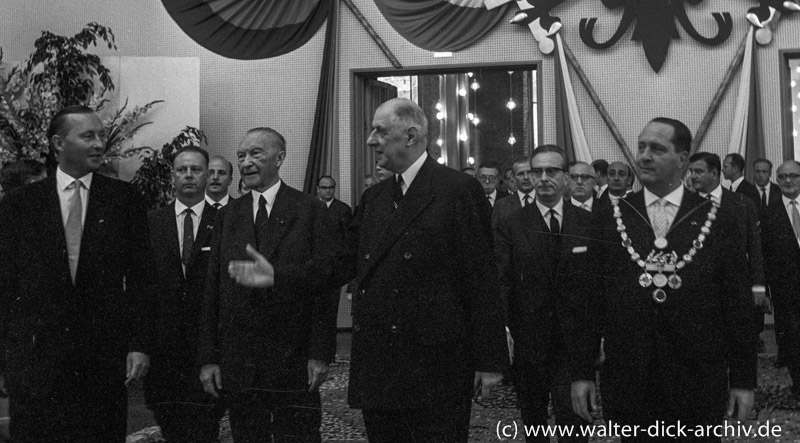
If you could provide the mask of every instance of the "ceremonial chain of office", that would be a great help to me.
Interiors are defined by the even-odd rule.
[[[622,240],[621,245],[626,248],[632,260],[645,271],[639,277],[639,282],[642,287],[647,288],[653,285],[657,287],[652,294],[652,299],[658,303],[665,303],[667,296],[663,288],[668,285],[672,289],[679,289],[682,285],[682,280],[677,272],[693,261],[693,257],[703,248],[703,243],[710,231],[718,211],[718,204],[713,201],[704,224],[701,228],[697,238],[692,243],[692,247],[678,262],[678,255],[674,250],[670,253],[665,253],[668,243],[665,237],[659,236],[654,241],[655,249],[651,250],[646,259],[642,259],[641,255],[635,251],[631,240],[626,233],[626,227],[622,220],[618,202],[612,201],[618,231]],[[664,272],[673,274],[668,277]]]

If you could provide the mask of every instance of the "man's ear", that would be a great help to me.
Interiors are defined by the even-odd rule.
[[[61,153],[63,150],[63,139],[60,135],[56,134],[50,138],[50,142],[53,147],[57,153]]]
[[[279,152],[276,157],[276,162],[278,167],[280,167],[285,159],[286,151],[279,151]]]
[[[406,130],[408,140],[407,145],[415,144],[418,140],[419,136],[419,128],[415,126],[411,126]]]

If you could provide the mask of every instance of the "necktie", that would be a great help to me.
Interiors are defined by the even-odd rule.
[[[182,254],[182,261],[184,265],[188,264],[190,260],[194,245],[194,232],[193,213],[192,209],[188,208],[184,212],[183,237]]]
[[[761,187],[761,207],[762,209],[767,206],[766,189],[765,187]]]
[[[218,202],[217,202],[213,204],[213,207],[218,210],[222,207],[222,204]]]
[[[403,198],[402,185],[404,183],[402,175],[398,174],[395,177],[392,196],[394,209],[398,209],[399,205]]]
[[[68,214],[65,228],[65,232],[67,247],[70,273],[73,283],[75,283],[82,233],[82,200],[80,191],[83,184],[80,180],[74,180],[66,189],[73,189],[73,193],[70,197],[68,203]]]
[[[266,226],[269,216],[266,206],[266,200],[262,193],[259,198],[258,204],[258,208],[255,221],[257,243],[261,243],[262,239],[261,232],[262,227]]]
[[[584,203],[582,204],[582,208],[586,210],[587,211],[591,212],[591,208],[588,204]]]
[[[531,202],[531,196],[527,194],[525,194],[523,202],[522,207],[524,207],[528,206]]]
[[[490,206],[494,207],[493,206],[493,202],[492,201],[491,194],[490,194],[486,196],[487,198],[488,203],[489,201]]]
[[[790,203],[792,206],[792,222],[794,233],[796,238],[800,241],[800,212],[798,211],[797,202],[796,200],[792,200]]]
[[[549,212],[550,218],[549,226],[550,228],[550,232],[556,234],[560,234],[560,225],[556,215],[557,214],[555,210],[551,208],[548,212]]]
[[[653,204],[654,207],[653,212],[653,230],[656,238],[662,237],[666,237],[668,231],[669,225],[667,217],[666,206],[669,203],[662,199],[658,199]],[[711,198],[710,193],[708,198]]]

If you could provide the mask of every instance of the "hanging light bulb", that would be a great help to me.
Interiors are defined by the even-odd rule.
[[[474,120],[475,117],[473,113],[468,113],[467,116],[470,121]]]
[[[458,95],[463,97],[466,96],[467,92],[466,89],[462,88],[461,88],[457,90],[458,94]]]
[[[443,157],[439,157],[437,160],[438,163],[440,164],[444,164],[445,162],[445,161]]]
[[[511,145],[514,145],[516,142],[517,141],[513,134],[513,132],[508,139],[508,143]]]
[[[516,108],[516,104],[512,97],[510,98],[506,105],[508,108],[508,109],[512,110]]]
[[[441,111],[443,108],[442,104],[439,102],[437,102],[435,106],[438,111]]]
[[[466,142],[468,140],[468,136],[467,136],[466,132],[462,132],[459,136],[459,138],[462,142]]]
[[[473,77],[473,73],[472,72],[468,72],[467,75],[470,79],[471,78]]]
[[[481,87],[475,78],[472,82],[470,87],[474,90],[476,91]]]
[[[445,115],[443,111],[442,113],[441,111],[436,114],[436,118],[439,120],[443,120],[445,119]]]
[[[443,140],[440,138],[438,138],[436,142],[439,147],[443,146]]]
[[[797,84],[795,80],[792,80],[790,83],[791,88],[797,87],[796,86]]]
[[[472,122],[476,127],[480,122],[480,120],[476,115],[472,121]]]
[[[475,162],[474,158],[471,156],[469,157],[468,158],[468,163],[471,165],[473,165]]]
[[[797,111],[797,107],[796,105],[792,105],[791,111],[793,112],[793,113]]]

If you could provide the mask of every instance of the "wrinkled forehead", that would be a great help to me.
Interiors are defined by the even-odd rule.
[[[800,165],[794,162],[789,162],[780,166],[777,171],[778,174],[791,173],[800,174]]]
[[[580,163],[579,164],[573,165],[570,169],[570,173],[587,175],[591,175],[594,179],[594,170],[591,165]]]

